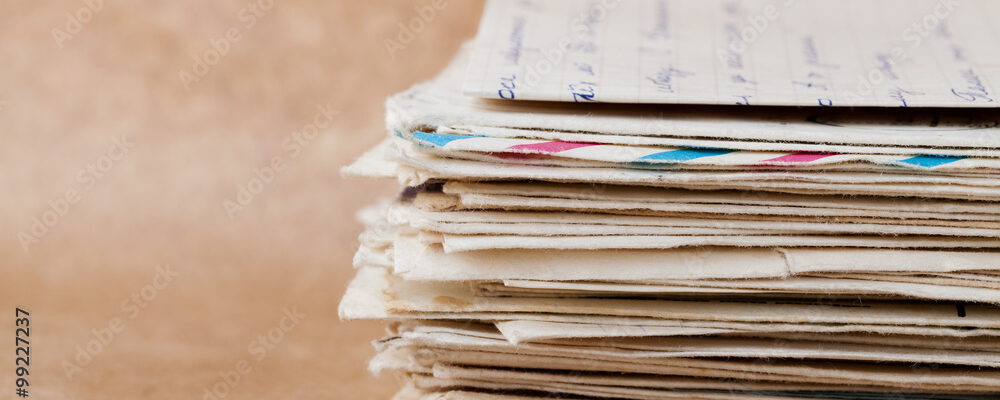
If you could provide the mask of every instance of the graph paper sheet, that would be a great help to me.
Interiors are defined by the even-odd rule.
[[[463,87],[464,94],[482,98],[574,102],[913,107],[995,107],[1000,105],[1000,44],[1000,2],[981,0],[856,0],[834,1],[789,0],[693,1],[673,0],[551,0],[493,1],[487,4]]]

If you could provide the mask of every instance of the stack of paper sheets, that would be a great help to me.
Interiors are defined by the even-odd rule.
[[[922,38],[927,42],[896,64],[863,96],[853,99],[843,74],[877,65],[880,46],[898,39],[884,34],[948,2],[788,2],[753,46],[732,55],[732,44],[698,41],[715,33],[720,41],[770,2],[553,2],[489,2],[479,35],[439,77],[390,98],[387,103],[388,139],[343,170],[348,176],[395,177],[405,188],[401,195],[364,209],[359,215],[366,226],[353,264],[359,269],[340,306],[341,318],[390,320],[390,334],[377,342],[372,372],[395,371],[408,381],[397,399],[535,400],[544,398],[607,399],[990,399],[1000,391],[1000,112],[988,108],[995,93],[989,83],[1000,81],[1000,54],[989,47],[986,24],[1000,15],[994,2],[962,2]],[[853,23],[865,44],[845,45],[843,36],[819,27]],[[767,70],[774,41],[796,47],[794,54],[782,53],[783,71]],[[822,65],[826,94],[794,83]],[[683,105],[737,103],[750,107]],[[735,73],[751,84],[731,85]],[[712,64],[717,49],[727,62]],[[552,42],[560,56],[545,55]],[[592,72],[582,84],[574,75]],[[928,73],[926,60],[938,61]]]

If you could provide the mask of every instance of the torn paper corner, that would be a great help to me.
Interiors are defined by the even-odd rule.
[[[371,319],[384,319],[389,317],[386,308],[384,293],[388,290],[387,270],[383,268],[367,267],[358,268],[357,275],[349,284],[346,292],[339,306],[339,315],[342,320]]]
[[[382,178],[392,178],[397,176],[398,163],[386,159],[385,155],[391,141],[386,139],[364,153],[352,163],[346,166],[342,167],[340,171],[342,176],[347,177]]]

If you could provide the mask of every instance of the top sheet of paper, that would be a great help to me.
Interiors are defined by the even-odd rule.
[[[831,106],[928,107],[995,107],[1000,105],[1000,52],[996,44],[1000,41],[1000,2],[977,0],[862,0],[828,1],[796,0],[707,1],[657,0],[549,0],[493,1],[487,4],[463,89],[464,94],[483,98],[577,102]]]

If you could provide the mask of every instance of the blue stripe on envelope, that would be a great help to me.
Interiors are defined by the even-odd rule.
[[[637,161],[646,160],[652,160],[674,162],[683,162],[700,158],[727,154],[735,151],[736,150],[722,149],[680,149],[655,153],[647,155],[638,159]]]
[[[448,143],[455,140],[474,138],[475,136],[471,136],[452,134],[429,133],[418,131],[413,131],[412,134],[415,138],[423,142],[427,142],[442,147]]]
[[[964,159],[968,157],[954,156],[940,156],[923,155],[901,160],[900,162],[922,167],[930,168]]]

